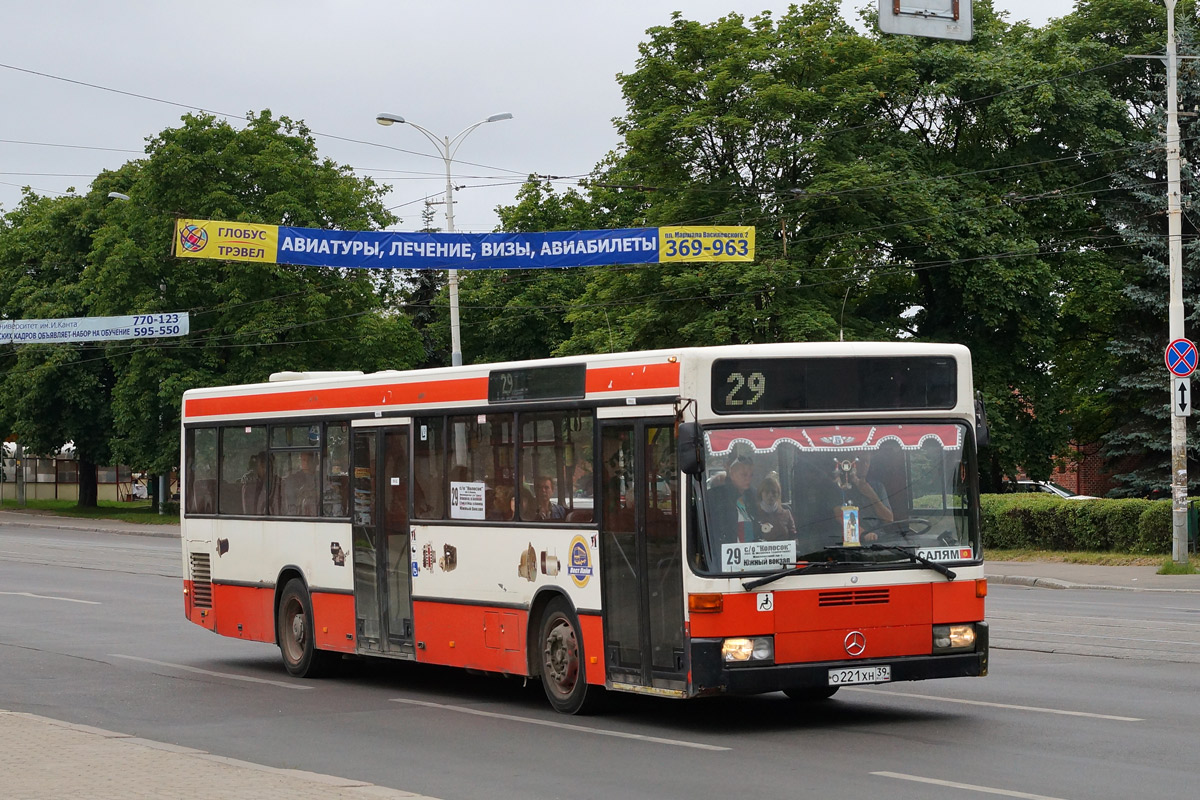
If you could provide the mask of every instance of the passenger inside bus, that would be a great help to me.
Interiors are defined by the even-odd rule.
[[[318,489],[317,462],[317,452],[306,452],[293,454],[285,461],[281,459],[288,469],[281,479],[279,489],[274,502],[272,512],[285,516],[316,516],[317,511],[316,498]],[[293,468],[297,459],[299,468]]]
[[[770,472],[760,484],[757,493],[758,500],[755,512],[755,527],[757,536],[765,540],[787,540],[796,538],[796,527],[792,514],[781,502],[781,487],[776,472]]]
[[[540,521],[557,520],[565,520],[567,511],[561,505],[554,501],[554,494],[553,479],[546,474],[538,477],[535,483],[536,491],[536,504],[534,509],[533,518]]]
[[[487,514],[487,519],[505,521],[513,519],[515,514],[515,499],[513,487],[508,484],[500,484],[490,491],[490,501]]]
[[[253,515],[263,515],[266,511],[266,452],[249,456],[248,470],[241,479],[242,513]]]
[[[835,459],[835,481],[842,494],[842,505],[856,506],[859,510],[859,523],[862,533],[862,541],[870,542],[878,540],[878,535],[875,531],[882,525],[893,521],[893,514],[887,499],[887,493],[882,484],[869,479],[871,456],[870,451],[862,451],[856,459]]]
[[[754,472],[753,461],[747,453],[732,458],[725,471],[714,476],[708,481],[707,494],[708,527],[713,541],[718,544],[749,541],[759,537],[754,536],[752,511],[757,504],[751,488]]]

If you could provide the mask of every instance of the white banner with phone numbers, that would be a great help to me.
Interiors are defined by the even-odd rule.
[[[139,338],[158,338],[183,336],[189,333],[190,320],[188,312],[171,312],[140,315],[30,320],[0,320],[0,343],[23,344],[43,344],[121,340]]]

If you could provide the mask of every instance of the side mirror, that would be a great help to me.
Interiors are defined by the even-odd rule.
[[[702,473],[704,466],[702,439],[698,423],[692,422],[683,422],[678,425],[677,451],[679,467],[682,472],[689,475],[697,475]]]
[[[975,415],[976,437],[977,448],[988,447],[990,440],[990,435],[981,391],[977,391],[974,403]]]

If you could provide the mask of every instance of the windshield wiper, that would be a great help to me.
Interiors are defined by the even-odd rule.
[[[954,571],[942,564],[926,558],[913,551],[897,546],[874,543],[873,544],[863,545],[861,549],[880,551],[891,551],[908,557],[912,562],[920,564],[945,576],[948,580],[952,581],[957,577]]]
[[[773,582],[784,577],[803,574],[820,569],[828,569],[839,563],[834,561],[815,561],[810,562],[743,583],[743,589],[749,591]]]

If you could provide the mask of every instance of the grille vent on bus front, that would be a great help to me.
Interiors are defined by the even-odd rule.
[[[890,598],[889,588],[870,589],[833,590],[820,592],[818,598],[819,607],[886,604]]]
[[[192,591],[192,603],[194,607],[203,608],[212,608],[212,593],[210,557],[207,553],[190,553],[190,569],[193,586]]]

